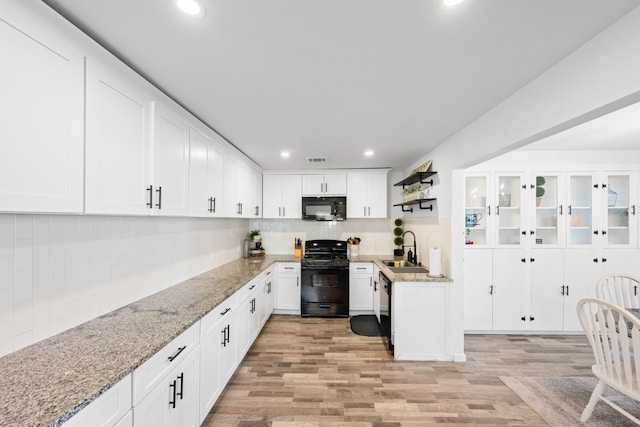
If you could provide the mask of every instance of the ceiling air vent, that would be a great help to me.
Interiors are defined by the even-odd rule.
[[[307,163],[314,164],[322,163],[326,163],[327,162],[327,158],[325,157],[307,157]]]

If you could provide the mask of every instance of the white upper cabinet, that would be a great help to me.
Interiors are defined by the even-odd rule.
[[[201,217],[218,217],[224,215],[224,166],[225,158],[224,149],[213,138],[213,134],[204,130],[190,128],[190,168],[189,215]]]
[[[638,193],[637,183],[638,179],[636,173],[628,172],[608,172],[603,174],[599,187],[601,212],[601,219],[600,234],[604,240],[604,246],[613,248],[630,247],[637,247],[638,227],[637,213]]]
[[[189,126],[185,117],[178,113],[178,107],[171,108],[161,103],[156,103],[155,112],[153,143],[153,207],[152,212],[159,215],[188,216],[189,164]]]
[[[258,184],[255,175],[259,173],[238,156],[230,155],[225,159],[224,172],[224,200],[226,213],[226,217],[253,218],[257,217],[261,214],[260,209],[261,204],[257,200],[258,194],[252,187]]]
[[[345,173],[336,173],[334,174],[320,174],[302,175],[302,196],[345,196],[347,193],[347,181]]]
[[[149,214],[153,206],[154,190],[150,182],[151,160],[151,134],[153,111],[153,102],[149,96],[139,90],[136,83],[118,73],[108,71],[87,59],[86,72],[86,170],[85,211],[89,213],[110,214]]]
[[[263,177],[263,218],[280,218],[301,219],[301,196],[302,192],[301,185],[301,175],[297,174],[265,174]]]
[[[83,76],[84,68],[82,51],[45,26],[12,15],[14,4],[3,4],[0,14],[0,52],[3,61],[0,67],[0,115],[2,122],[0,128],[0,212],[35,212],[80,213],[83,208]]]
[[[383,172],[349,172],[347,175],[347,218],[386,218],[388,209],[387,204],[387,171]]]

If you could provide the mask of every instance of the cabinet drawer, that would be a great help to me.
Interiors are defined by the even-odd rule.
[[[188,355],[199,343],[199,329],[200,323],[198,322],[192,326],[153,356],[133,372],[133,406],[137,405],[167,374],[170,370]]]
[[[284,273],[299,274],[300,272],[300,263],[278,263],[277,266],[277,272],[280,273]]]
[[[373,274],[373,263],[371,262],[353,262],[349,264],[350,272],[350,273],[354,273]]]
[[[131,419],[131,375],[127,375],[77,414],[68,420],[63,426],[67,427],[98,426],[104,427],[119,426],[126,426]],[[128,413],[128,417],[124,416]]]
[[[203,334],[207,331],[221,319],[229,315],[236,306],[237,302],[236,294],[232,294],[229,298],[225,299],[222,303],[217,306],[206,315],[202,319],[200,328]]]

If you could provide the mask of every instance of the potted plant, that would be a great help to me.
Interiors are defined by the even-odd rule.
[[[261,239],[260,230],[255,229],[257,230],[252,230],[247,233],[247,238],[254,241],[261,241]]]
[[[546,181],[544,177],[542,176],[537,176],[536,179],[536,207],[539,207],[541,203],[542,197],[545,193],[545,189],[543,187]]]
[[[404,255],[402,246],[404,242],[402,237],[403,231],[402,224],[403,226],[403,220],[399,218],[394,221],[395,227],[393,231],[394,237],[394,244],[397,248],[394,251],[394,257],[399,256],[397,257],[401,257]]]
[[[415,184],[404,188],[403,192],[405,201],[405,202],[415,200],[420,198],[421,196],[422,189],[423,189],[421,184]]]

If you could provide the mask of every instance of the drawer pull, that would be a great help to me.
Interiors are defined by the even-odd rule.
[[[223,316],[228,312],[229,312],[231,308],[227,307],[229,308],[226,308],[222,313],[221,311],[220,315]]]
[[[184,347],[179,347],[177,351],[172,355],[168,357],[169,362],[171,362],[177,358],[186,348],[186,346],[182,346]]]

